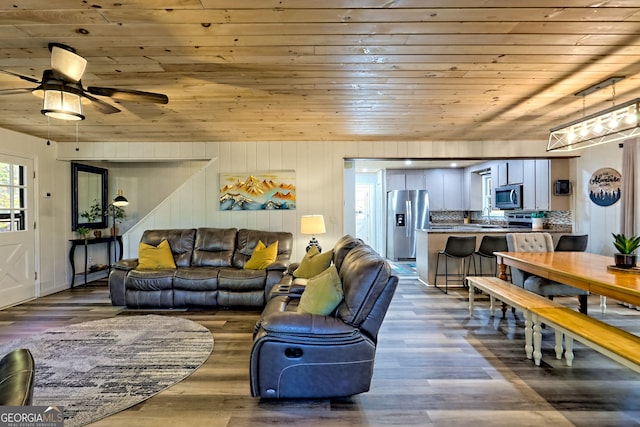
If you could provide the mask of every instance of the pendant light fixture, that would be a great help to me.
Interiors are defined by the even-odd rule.
[[[616,105],[615,84],[625,77],[612,77],[606,80],[581,91],[574,95],[583,97],[583,117],[550,129],[547,151],[570,151],[606,143],[623,140],[640,135],[640,122],[639,118],[640,104],[640,98],[636,98],[621,104]],[[585,103],[585,96],[608,86],[612,86],[612,107],[587,116],[584,115]]]

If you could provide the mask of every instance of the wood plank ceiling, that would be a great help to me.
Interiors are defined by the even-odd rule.
[[[582,98],[574,93],[614,75],[627,77],[615,86],[615,101],[623,102],[638,95],[640,64],[640,8],[637,0],[512,1],[506,0],[133,0],[103,3],[77,0],[21,0],[0,5],[0,68],[39,79],[50,64],[49,41],[68,44],[89,61],[82,84],[166,93],[171,101],[166,105],[108,101],[123,111],[106,116],[88,104],[76,137],[76,123],[47,118],[40,114],[41,100],[29,93],[0,96],[0,127],[60,141],[223,141],[546,140],[549,128],[583,115],[583,100],[587,114],[613,104],[612,87]],[[13,76],[0,73],[0,90],[37,86]]]

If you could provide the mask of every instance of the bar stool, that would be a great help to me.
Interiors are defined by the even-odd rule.
[[[476,235],[472,236],[449,236],[444,249],[438,252],[436,266],[434,282],[434,287],[443,290],[437,286],[438,276],[445,276],[445,283],[444,294],[448,293],[448,285],[449,281],[461,282],[466,287],[465,280],[470,268],[470,261],[474,261],[474,272],[475,270],[475,259],[472,257],[476,247]],[[459,259],[461,263],[460,267],[463,273],[458,273],[449,275],[448,270],[448,258]],[[445,256],[445,274],[439,273],[439,265],[441,256]]]
[[[496,276],[497,272],[497,258],[494,254],[494,252],[504,252],[508,251],[506,236],[504,235],[483,235],[479,248],[473,254],[478,256],[479,271],[479,275],[476,269],[474,273],[480,276],[486,275],[491,276]],[[482,268],[483,258],[490,262],[493,267],[490,267],[490,274],[483,274]],[[474,260],[474,267],[478,266],[477,265]],[[509,272],[507,276],[511,276]]]

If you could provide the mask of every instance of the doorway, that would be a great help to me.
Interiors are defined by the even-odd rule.
[[[0,154],[0,295],[1,307],[8,306],[36,298],[35,253],[35,214],[33,188],[33,160],[29,159]]]
[[[355,175],[355,237],[362,239],[364,241],[380,254],[385,254],[384,211],[383,194],[381,186],[382,173],[360,173]]]

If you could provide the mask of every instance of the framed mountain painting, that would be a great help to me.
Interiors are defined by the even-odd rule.
[[[272,171],[261,173],[220,173],[220,210],[294,210],[296,206],[296,192],[295,171]]]

